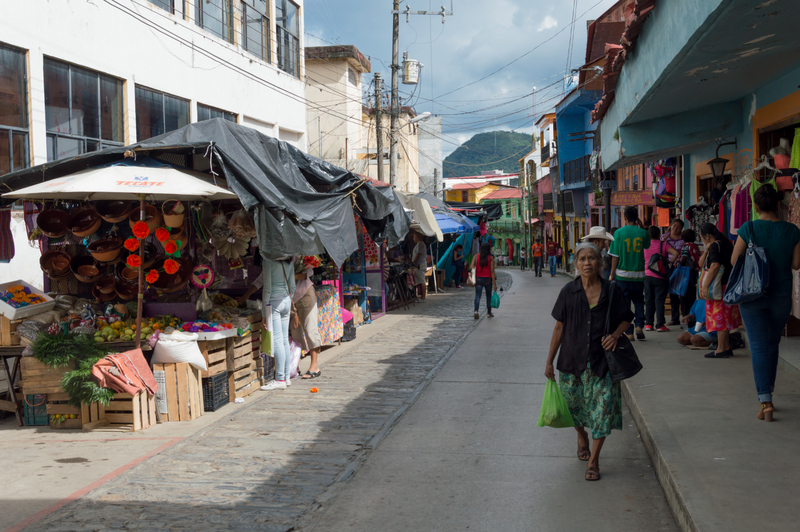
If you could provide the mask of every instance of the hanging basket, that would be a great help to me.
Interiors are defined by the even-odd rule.
[[[148,225],[151,235],[161,224],[161,214],[155,206],[148,204],[145,207],[144,212],[145,216],[143,221]],[[129,215],[129,224],[132,229],[139,220],[140,216],[140,210],[137,206]]]
[[[162,203],[162,211],[164,223],[167,226],[171,228],[175,228],[183,226],[185,215],[185,211],[178,214],[170,212],[179,201],[174,199],[172,200],[168,200]]]

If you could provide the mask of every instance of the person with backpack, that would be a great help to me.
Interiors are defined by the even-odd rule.
[[[644,291],[645,303],[645,331],[669,332],[670,330],[665,323],[665,304],[667,295],[669,291],[669,280],[671,272],[671,264],[679,255],[676,249],[660,238],[660,231],[658,227],[651,225],[648,229],[651,242],[650,246],[643,252],[646,266]],[[655,316],[655,328],[654,325],[654,314]]]

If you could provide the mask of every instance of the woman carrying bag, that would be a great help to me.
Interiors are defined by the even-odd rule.
[[[492,296],[492,289],[497,290],[494,256],[491,253],[491,246],[487,241],[480,245],[480,253],[472,259],[471,270],[475,272],[474,284],[476,293],[474,304],[474,319],[480,319],[479,310],[482,290],[486,290],[487,314],[488,317],[493,317],[491,302]]]
[[[552,336],[545,374],[548,379],[555,380],[554,361],[558,353],[557,368],[560,374],[560,387],[569,408],[578,436],[578,460],[588,461],[584,480],[595,481],[600,479],[599,456],[605,440],[612,430],[622,430],[622,402],[619,382],[612,379],[609,363],[618,347],[621,337],[630,325],[634,317],[622,291],[613,289],[614,284],[606,281],[599,275],[601,252],[594,244],[585,243],[577,245],[574,265],[580,276],[562,288],[552,312],[556,322]],[[590,430],[593,441],[591,453],[589,449],[589,435],[586,428]]]
[[[779,194],[771,184],[764,184],[754,194],[754,207],[760,219],[744,224],[738,231],[738,238],[731,259],[731,264],[747,252],[748,244],[764,248],[769,268],[769,281],[764,295],[756,299],[740,303],[741,315],[747,330],[757,394],[761,407],[757,418],[772,422],[774,409],[772,398],[775,384],[779,354],[779,345],[783,329],[791,312],[792,298],[792,270],[800,269],[800,229],[795,225],[778,219]]]
[[[262,273],[263,291],[262,301],[266,304],[264,309],[271,308],[270,316],[265,315],[264,310],[262,321],[265,329],[267,320],[271,320],[274,350],[275,368],[275,380],[261,387],[265,391],[280,389],[284,389],[291,384],[290,375],[290,368],[291,362],[289,340],[289,329],[290,315],[293,307],[292,296],[295,290],[294,269],[291,258],[277,260],[264,259]]]
[[[717,349],[704,355],[707,358],[728,358],[734,355],[730,345],[730,332],[742,326],[742,322],[738,305],[729,305],[722,300],[731,272],[731,258],[733,251],[733,244],[711,223],[704,223],[700,229],[700,236],[706,247],[706,251],[704,255],[703,268],[698,285],[699,299],[706,299],[706,326],[707,332],[717,332]]]

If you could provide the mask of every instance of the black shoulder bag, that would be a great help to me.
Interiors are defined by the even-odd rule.
[[[604,350],[605,356],[612,381],[619,381],[627,379],[637,374],[642,368],[641,364],[631,342],[625,334],[620,336],[615,350]],[[613,302],[613,297],[616,283],[611,281],[608,297],[608,307],[605,328],[605,332],[606,336],[611,334],[611,313]]]

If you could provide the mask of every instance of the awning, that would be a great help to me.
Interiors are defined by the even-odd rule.
[[[459,234],[470,233],[479,231],[479,226],[464,216],[461,223],[446,215],[438,213],[434,214],[434,215],[437,222],[442,233],[447,234]]]

